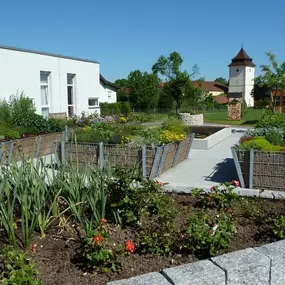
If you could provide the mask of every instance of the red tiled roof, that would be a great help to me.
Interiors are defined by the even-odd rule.
[[[213,99],[219,104],[227,104],[228,102],[228,98],[222,95],[217,95],[219,96],[213,96]]]
[[[199,88],[206,92],[216,92],[227,93],[228,91],[228,86],[222,84],[218,82],[212,81],[203,81],[201,82],[197,81],[193,81],[194,87]]]

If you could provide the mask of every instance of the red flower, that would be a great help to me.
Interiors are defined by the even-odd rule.
[[[155,181],[157,182],[155,183],[161,187],[165,184],[164,183],[159,181]]]
[[[32,245],[31,243],[31,250],[34,252],[36,252],[37,243],[33,243]]]
[[[107,223],[107,220],[104,218],[102,218],[101,221],[103,223]]]
[[[216,190],[215,189],[214,186],[211,186],[210,189],[212,191]]]
[[[97,243],[99,245],[103,244],[102,243],[103,238],[102,237],[99,233],[98,235],[93,237],[93,241]]]
[[[228,213],[232,214],[233,213],[233,209],[232,208],[228,208],[227,211]]]
[[[125,244],[125,249],[128,253],[129,252],[133,253],[135,250],[135,245],[129,240],[127,240]]]
[[[233,180],[232,182],[232,186],[233,185],[236,187],[240,187],[240,182],[237,180]]]

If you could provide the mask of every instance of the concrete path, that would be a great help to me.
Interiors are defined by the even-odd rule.
[[[231,136],[226,139],[215,146],[208,150],[201,150],[191,149],[189,156],[189,159],[181,163],[174,168],[169,170],[161,175],[158,179],[159,181],[166,182],[170,184],[176,184],[186,185],[194,187],[205,187],[222,183],[223,182],[229,182],[233,180],[238,180],[238,179],[234,164],[230,147],[235,145],[246,130],[246,129],[232,127],[233,132]]]
[[[285,240],[254,248],[250,248],[226,254],[209,259],[161,270],[161,272],[155,272],[131,278],[108,283],[107,285],[195,285],[279,285],[285,285]]]

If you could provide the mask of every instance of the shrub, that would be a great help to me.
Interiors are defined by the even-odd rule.
[[[276,145],[282,145],[283,143],[283,135],[284,133],[281,128],[281,132],[275,129],[271,129],[266,133],[265,137],[271,144]]]
[[[230,217],[224,214],[211,218],[205,213],[199,211],[190,218],[189,224],[190,223],[185,236],[185,246],[189,249],[195,253],[213,256],[217,254],[220,250],[228,247],[230,241],[234,234],[236,230],[234,225],[232,222]]]
[[[130,118],[131,121],[136,121],[141,123],[150,122],[154,121],[153,115],[152,117],[151,114],[147,113],[131,113]]]
[[[122,114],[126,115],[126,116],[130,115],[132,111],[131,106],[129,102],[125,102],[121,103],[121,110]]]
[[[14,130],[13,130],[8,126],[4,124],[1,124],[0,127],[0,136],[2,136],[6,139],[11,139],[11,140],[15,139],[19,139],[21,136],[19,132],[20,131]]]
[[[278,112],[267,111],[262,117],[259,121],[256,126],[258,128],[282,128],[284,131],[285,129],[285,116],[282,114]]]
[[[212,207],[216,208],[220,210],[222,209],[224,210],[233,207],[234,202],[236,202],[239,198],[239,196],[233,191],[235,187],[229,184],[225,183],[218,186],[212,186],[210,192],[206,192],[203,190],[197,189],[193,189],[192,191],[192,195],[197,198],[200,199],[202,206],[212,208]]]
[[[106,103],[100,103],[101,114],[104,116],[109,115],[121,115],[122,113],[122,108],[121,103],[117,102],[118,103],[108,103],[104,102]]]
[[[245,150],[249,150],[252,148],[256,150],[269,151],[280,151],[282,147],[273,145],[264,137],[253,137],[248,140],[241,142],[239,146],[239,149]]]
[[[183,134],[184,132],[185,126],[182,122],[182,121],[176,118],[171,117],[164,121],[162,126],[163,130],[167,130],[171,132],[173,132],[179,134]]]
[[[284,239],[285,237],[285,216],[278,216],[277,218],[276,216],[274,223],[274,227],[273,231],[276,236],[280,239]]]
[[[0,262],[1,270],[0,275],[1,283],[6,282],[2,284],[21,285],[25,284],[30,285],[40,285],[43,283],[37,278],[38,273],[36,269],[35,270],[35,265],[26,254],[18,250],[15,250],[12,246],[7,246],[1,250],[0,255]]]
[[[23,113],[19,113],[12,117],[12,125],[16,127],[20,127],[29,128],[33,133],[48,132],[49,130],[49,125],[47,120],[40,115],[39,115],[35,113],[29,113],[25,114]]]
[[[183,140],[187,138],[186,134],[172,131],[168,130],[163,130],[161,133],[159,138],[161,143],[163,144],[167,144],[173,142],[178,142]]]
[[[66,125],[66,120],[60,119],[50,118],[48,121],[48,128],[50,132],[60,132],[64,130]]]

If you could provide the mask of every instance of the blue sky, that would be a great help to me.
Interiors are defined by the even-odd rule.
[[[230,61],[238,52],[242,44],[257,66],[255,75],[258,75],[260,64],[267,63],[265,52],[270,51],[276,54],[278,61],[285,61],[285,20],[284,16],[285,0],[260,1],[246,0],[233,1],[227,0],[202,0],[198,1],[182,0],[171,1],[167,0],[146,0],[142,1],[118,0],[103,1],[93,0],[50,0],[46,1],[30,0],[2,0],[0,6],[0,44],[49,52],[97,60],[101,63],[101,72],[109,80],[113,81],[117,79],[127,77],[130,71],[137,69],[144,71],[150,71],[152,65],[160,55],[168,55],[173,51],[179,52],[184,59],[183,68],[189,71],[195,63],[200,67],[200,76],[208,80],[213,80],[217,77],[228,77],[228,65]]]

